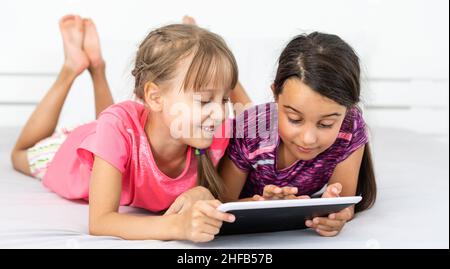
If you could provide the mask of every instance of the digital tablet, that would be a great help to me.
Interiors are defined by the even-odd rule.
[[[223,222],[219,235],[247,233],[272,232],[277,231],[300,229],[306,229],[305,220],[315,218],[338,212],[347,207],[356,204],[361,201],[362,197],[358,196],[352,196],[350,197],[326,198],[300,199],[239,202],[235,202],[225,203],[219,206],[217,210],[233,214],[236,218],[235,222],[231,223]]]

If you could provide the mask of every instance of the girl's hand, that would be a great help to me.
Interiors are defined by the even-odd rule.
[[[263,192],[263,196],[258,195],[254,195],[251,199],[255,201],[270,200],[291,199],[307,199],[311,197],[307,196],[308,195],[298,196],[294,195],[297,194],[298,190],[296,187],[280,187],[273,185],[266,185],[264,188]]]
[[[197,243],[200,242],[207,242],[213,240],[216,234],[218,234],[222,225],[223,221],[229,222],[231,223],[235,221],[235,216],[231,214],[221,212],[216,209],[221,203],[219,200],[212,200],[206,201],[202,200],[196,202],[194,205],[180,215],[181,219],[180,223],[181,227],[182,239],[189,240]]]
[[[311,220],[307,220],[305,223],[306,226],[315,230],[319,235],[324,236],[336,236],[342,229],[347,221],[349,221],[353,216],[353,207],[349,207],[344,209],[337,213],[333,213],[328,215],[328,217],[316,217]],[[338,197],[342,190],[342,185],[339,183],[335,183],[328,186],[325,192],[323,193],[322,198],[329,198]]]
[[[326,190],[322,195],[321,197],[324,198],[331,198],[338,197],[342,190],[342,185],[339,183],[335,183],[330,185],[329,185]]]
[[[169,208],[163,215],[177,214],[181,214],[192,206],[196,201],[203,200],[214,200],[215,198],[207,188],[200,186],[192,188],[178,196],[176,200],[172,204]]]
[[[352,207],[347,207],[339,212],[328,215],[328,217],[317,217],[312,220],[307,220],[305,224],[306,226],[315,230],[319,235],[324,236],[330,237],[335,236],[341,231],[347,221],[353,218],[353,212]]]

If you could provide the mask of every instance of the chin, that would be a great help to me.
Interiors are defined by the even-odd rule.
[[[315,151],[310,153],[306,153],[298,152],[298,151],[293,155],[297,158],[296,159],[307,161],[311,160],[317,157],[320,153],[321,152]],[[296,150],[295,148],[294,150]]]
[[[295,157],[296,155],[296,159],[300,160],[307,161],[314,159],[316,155],[313,156],[312,154],[296,154]]]
[[[196,139],[191,139],[188,141],[186,141],[186,145],[187,144],[192,147],[200,149],[205,149],[211,146],[213,139],[211,138],[194,138]]]

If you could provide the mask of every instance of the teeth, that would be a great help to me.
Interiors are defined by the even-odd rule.
[[[203,131],[204,130],[208,132],[213,132],[214,130],[214,128],[212,127],[203,127]]]

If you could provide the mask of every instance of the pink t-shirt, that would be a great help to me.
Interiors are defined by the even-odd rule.
[[[180,194],[197,185],[197,160],[192,148],[188,147],[184,171],[176,178],[170,178],[158,169],[152,154],[150,146],[144,129],[149,111],[140,103],[133,101],[125,101],[111,106],[102,112],[97,120],[80,126],[71,132],[56,154],[43,179],[43,185],[65,198],[70,199],[83,199],[89,201],[89,183],[95,154],[119,170],[122,174],[122,186],[120,204],[143,208],[155,212],[167,209]],[[228,137],[229,128],[223,128],[230,125],[231,121],[225,121],[217,131],[209,150],[212,162],[216,165],[224,153],[229,141]]]

